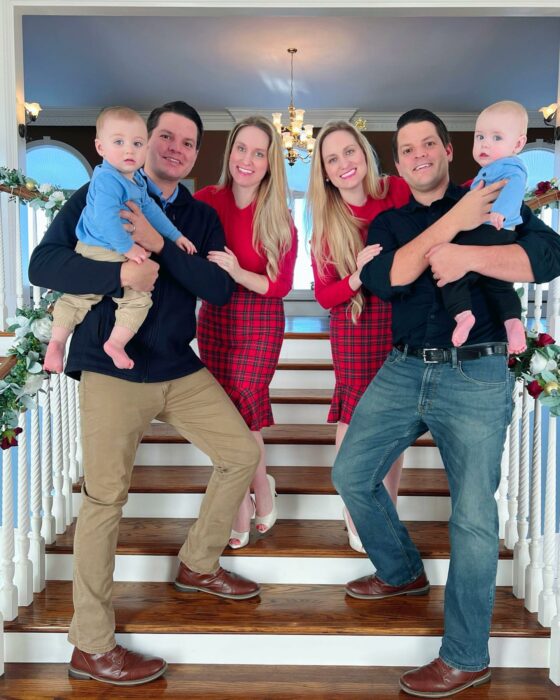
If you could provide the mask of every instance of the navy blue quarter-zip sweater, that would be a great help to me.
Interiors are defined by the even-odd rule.
[[[160,265],[159,275],[152,293],[153,304],[144,323],[127,346],[127,352],[135,363],[132,370],[118,370],[102,348],[114,325],[116,305],[110,297],[122,297],[120,277],[121,263],[109,263],[89,260],[73,251],[77,241],[75,233],[76,224],[85,205],[88,184],[75,193],[54,220],[30,259],[29,277],[32,284],[73,294],[100,294],[105,296],[88,314],[74,332],[65,371],[71,377],[79,379],[81,371],[91,371],[135,382],[155,382],[173,380],[199,370],[203,365],[190,346],[196,331],[195,305],[198,297],[217,305],[224,305],[229,299],[235,286],[230,276],[205,258],[210,250],[223,250],[225,242],[222,226],[213,208],[194,199],[181,184],[176,199],[166,207],[166,214],[178,229],[194,243],[199,253],[192,255],[185,253],[166,238],[162,251],[151,258]]]

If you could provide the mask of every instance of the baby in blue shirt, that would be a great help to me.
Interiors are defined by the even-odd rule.
[[[488,223],[495,228],[494,234],[487,227],[480,235],[477,231],[461,233],[458,243],[466,245],[500,245],[512,243],[516,241],[515,226],[522,222],[521,211],[526,187],[527,173],[522,160],[517,156],[526,144],[528,119],[527,111],[521,104],[511,101],[502,101],[491,105],[481,112],[476,122],[473,149],[473,159],[482,167],[471,185],[471,190],[481,183],[488,185],[504,179],[508,181],[492,205]],[[475,281],[480,284],[489,303],[504,324],[507,335],[509,353],[516,354],[523,351],[526,346],[524,327],[520,319],[521,313],[520,300],[511,283],[479,276],[474,273],[470,273],[463,278],[442,288],[444,304],[457,323],[452,336],[453,345],[460,346],[465,342],[476,320],[471,308],[469,285]]]
[[[76,252],[90,259],[114,262],[131,260],[141,265],[149,255],[141,246],[135,244],[130,234],[123,227],[124,221],[118,213],[126,207],[127,200],[135,202],[152,226],[162,235],[175,242],[180,249],[192,255],[197,250],[190,240],[182,235],[148,194],[146,180],[138,171],[145,162],[148,137],[146,125],[138,113],[126,107],[110,107],[101,111],[96,123],[96,150],[104,159],[103,163],[95,168],[88,190],[86,204],[76,228],[77,239]],[[115,325],[103,347],[118,369],[132,369],[134,363],[125,351],[125,346],[137,332],[147,315],[152,303],[150,293],[124,288],[123,298],[113,298],[116,304]],[[78,295],[64,294],[54,306],[52,334],[45,357],[44,370],[62,373],[65,346],[69,336],[93,306],[101,300],[101,295]]]

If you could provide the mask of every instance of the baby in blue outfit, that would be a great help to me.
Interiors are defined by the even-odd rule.
[[[126,202],[131,201],[138,205],[149,222],[160,234],[175,242],[180,249],[191,255],[197,250],[190,240],[182,235],[148,194],[146,180],[138,171],[145,163],[148,137],[146,125],[138,113],[126,107],[110,107],[101,111],[96,123],[96,150],[104,159],[102,164],[95,168],[88,190],[86,204],[76,228],[77,239],[76,252],[90,259],[114,262],[134,261],[141,265],[149,254],[133,241],[132,237],[122,226],[127,223],[120,217],[120,211],[127,208]],[[137,332],[147,315],[152,303],[150,293],[124,288],[123,298],[116,298],[115,326],[103,347],[118,369],[131,369],[134,363],[125,351],[125,346]],[[65,343],[77,324],[81,323],[90,308],[101,300],[101,295],[77,295],[65,294],[56,302],[53,314],[52,336],[46,352],[44,368],[52,372],[62,372]]]
[[[515,226],[523,221],[520,212],[526,188],[527,172],[522,160],[517,155],[525,147],[528,121],[527,112],[521,104],[511,101],[502,101],[491,105],[482,111],[477,120],[474,135],[473,158],[482,167],[471,185],[471,189],[477,187],[481,181],[485,186],[501,180],[508,180],[493,204],[488,222],[495,230],[484,229],[481,237],[477,231],[460,234],[460,243],[466,245],[501,245],[516,242]],[[512,284],[470,273],[463,278],[442,288],[444,303],[457,323],[452,336],[453,345],[460,346],[465,342],[476,320],[471,308],[469,285],[475,282],[482,285],[485,295],[505,326],[509,352],[515,355],[526,348],[525,332],[521,319],[521,304]]]

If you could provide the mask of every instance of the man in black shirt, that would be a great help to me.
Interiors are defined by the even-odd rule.
[[[449,481],[452,509],[449,525],[451,557],[445,596],[444,633],[438,659],[401,677],[400,686],[405,692],[422,697],[445,697],[490,680],[488,646],[498,555],[498,518],[494,494],[499,484],[501,456],[506,432],[511,417],[513,380],[508,368],[504,328],[475,284],[472,293],[476,322],[469,337],[469,344],[455,349],[450,341],[455,322],[444,308],[439,288],[471,271],[506,281],[549,281],[560,274],[560,238],[524,207],[515,245],[480,247],[450,243],[460,231],[495,229],[483,225],[504,182],[470,191],[450,184],[448,169],[453,153],[447,128],[434,113],[416,108],[400,117],[394,139],[394,154],[398,171],[411,187],[411,202],[400,209],[384,212],[371,224],[367,244],[381,243],[382,253],[363,268],[360,278],[367,289],[392,303],[394,348],[357,407],[333,468],[333,482],[348,508],[377,573],[348,583],[345,591],[352,597],[375,600],[390,596],[428,594],[429,588],[422,560],[383,485],[383,479],[395,458],[426,430],[430,430],[440,450]]]
[[[196,331],[195,307],[198,296],[220,306],[228,301],[235,286],[228,274],[206,259],[209,251],[224,249],[224,233],[215,210],[195,200],[179,181],[186,177],[196,161],[202,135],[202,122],[196,110],[180,100],[155,109],[148,118],[148,151],[143,173],[150,194],[176,226],[195,243],[198,253],[188,256],[151,227],[136,205],[122,215],[130,222],[123,225],[153,257],[138,265],[134,262],[108,263],[90,260],[75,253],[75,228],[86,201],[87,185],[76,192],[56,218],[30,260],[29,277],[33,284],[76,294],[92,293],[106,295],[74,331],[65,373],[79,379],[84,467],[83,499],[77,523],[74,545],[74,614],[68,638],[75,647],[70,666],[70,676],[81,679],[89,678],[117,685],[135,685],[155,679],[164,673],[167,665],[162,658],[141,655],[116,644],[114,612],[111,599],[116,545],[122,509],[127,499],[137,445],[154,417],[169,423],[212,458],[214,467],[197,519],[179,553],[180,564],[175,587],[182,591],[201,591],[229,599],[246,599],[260,594],[258,584],[221,568],[218,560],[229,538],[233,520],[259,461],[259,448],[233,404],[190,347]],[[152,291],[153,304],[145,321],[127,348],[135,363],[132,370],[117,369],[101,348],[114,324],[114,304],[109,297],[122,296],[123,285],[139,291]]]

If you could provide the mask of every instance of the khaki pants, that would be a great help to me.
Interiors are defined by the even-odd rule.
[[[202,502],[199,515],[179,553],[180,560],[195,572],[212,573],[219,567],[219,558],[227,543],[234,518],[251,481],[259,459],[258,445],[245,423],[221,387],[207,369],[201,369],[193,374],[169,382],[137,383],[95,373],[83,372],[80,384],[80,399],[84,473],[83,500],[77,523],[74,546],[74,614],[69,633],[70,642],[86,653],[103,653],[115,647],[115,618],[112,603],[113,573],[119,524],[127,498],[137,446],[153,417],[167,422],[212,458],[214,469]]]
[[[117,305],[115,316],[115,325],[129,329],[136,334],[145,319],[152,304],[151,295],[147,292],[138,292],[126,286],[122,298],[112,298]],[[92,307],[102,299],[104,295],[88,294],[81,295],[63,294],[56,302],[53,312],[53,325],[73,331],[75,327],[81,323]],[[126,262],[126,257],[114,251],[98,246],[87,245],[79,241],[75,249],[77,253],[89,259],[106,262]]]

